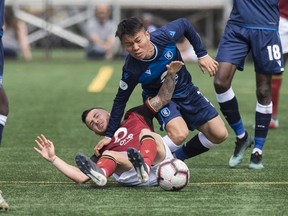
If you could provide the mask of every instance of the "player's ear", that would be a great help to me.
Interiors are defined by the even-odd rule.
[[[150,41],[150,32],[146,30],[145,31],[145,35]]]

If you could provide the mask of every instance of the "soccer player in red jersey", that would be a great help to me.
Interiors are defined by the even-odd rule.
[[[79,168],[70,165],[65,162],[55,154],[55,149],[52,141],[48,140],[44,135],[38,136],[36,142],[38,146],[34,149],[43,156],[42,157],[53,164],[58,170],[77,183],[83,183],[87,181],[91,178],[97,185],[101,186],[105,185],[109,176],[113,175],[117,182],[124,185],[135,185],[148,186],[157,185],[156,174],[157,164],[166,159],[173,158],[172,154],[169,149],[162,140],[161,136],[153,132],[153,117],[160,109],[170,101],[174,90],[176,73],[183,66],[183,62],[175,61],[167,65],[167,74],[161,88],[155,97],[147,99],[145,104],[133,108],[126,112],[125,117],[120,126],[113,136],[110,143],[106,145],[97,145],[96,154],[89,158],[82,154],[76,155],[76,162]],[[87,126],[91,130],[97,134],[101,135],[105,134],[108,124],[110,116],[109,112],[101,108],[93,108],[83,112],[82,116],[82,120]]]

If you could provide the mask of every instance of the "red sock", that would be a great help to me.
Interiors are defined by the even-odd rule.
[[[115,158],[114,158],[111,156],[107,155],[103,155],[97,162],[98,167],[104,170],[105,170],[105,176],[108,177],[110,176],[115,172],[117,164]]]
[[[140,152],[143,157],[146,164],[150,167],[151,167],[152,163],[154,160],[156,156],[157,152],[157,148],[155,139],[151,136],[150,135],[146,135],[141,138],[140,143],[141,143]]]
[[[280,88],[282,83],[282,79],[283,79],[282,75],[276,75],[278,76],[273,76],[272,79],[272,101],[273,105],[272,116],[277,116],[278,114],[278,108],[279,100]]]

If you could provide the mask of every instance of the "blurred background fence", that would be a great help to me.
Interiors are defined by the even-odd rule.
[[[146,0],[142,1],[132,0],[27,0],[6,0],[4,4],[13,6],[14,11],[17,17],[28,24],[29,36],[29,42],[32,47],[48,49],[55,48],[83,48],[87,46],[88,42],[87,38],[83,35],[83,24],[93,16],[95,6],[102,3],[109,4],[112,10],[111,18],[116,24],[125,17],[135,16],[139,16],[144,13],[148,13],[153,14],[155,24],[159,26],[178,18],[183,17],[189,19],[201,36],[207,48],[216,48],[229,12],[231,9],[231,0],[182,0],[178,1],[172,0]]]

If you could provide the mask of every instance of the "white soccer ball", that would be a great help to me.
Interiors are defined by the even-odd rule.
[[[189,183],[190,177],[190,173],[189,169],[186,164],[182,161],[178,159],[174,158],[175,159],[166,160],[160,163],[158,167],[156,172],[157,176],[157,181],[160,187],[167,191],[178,191],[182,189]]]

